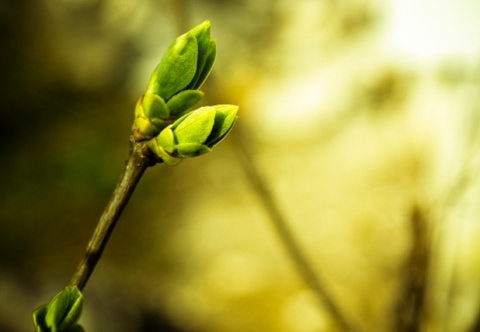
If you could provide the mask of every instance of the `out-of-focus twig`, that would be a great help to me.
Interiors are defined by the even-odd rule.
[[[412,243],[409,256],[404,267],[403,278],[403,289],[400,294],[395,311],[396,319],[393,320],[395,325],[394,330],[400,332],[414,332],[421,331],[425,318],[426,311],[425,306],[425,300],[427,288],[427,279],[429,267],[431,245],[428,221],[420,207],[414,205],[410,215],[410,226]]]
[[[328,312],[340,331],[358,331],[349,320],[334,299],[333,295],[329,292],[328,288],[317,273],[313,269],[304,252],[303,252],[289,227],[267,183],[262,176],[253,158],[242,133],[241,127],[239,124],[232,136],[235,146],[235,150],[242,166],[254,190],[257,194],[262,204],[269,216],[273,226],[280,239],[296,268],[301,276],[314,293],[319,301],[319,305]]]

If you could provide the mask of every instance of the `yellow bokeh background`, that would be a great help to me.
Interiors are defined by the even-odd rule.
[[[2,35],[0,94],[3,116],[0,218],[0,331],[32,331],[31,313],[65,286],[82,254],[126,160],[134,106],[164,50],[175,37],[208,18],[219,47],[214,73],[202,88],[206,95],[203,104],[229,103],[241,106],[235,130],[211,154],[170,167],[161,164],[147,170],[136,190],[84,292],[85,306],[80,322],[86,331],[304,332],[345,331],[345,323],[354,331],[477,331],[480,327],[479,184],[480,6],[476,1],[352,0],[242,1],[194,0],[25,0],[0,5]]]

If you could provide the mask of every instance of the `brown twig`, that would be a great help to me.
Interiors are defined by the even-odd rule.
[[[69,285],[78,286],[78,289],[83,290],[100,257],[117,222],[135,188],[147,167],[153,165],[155,162],[152,157],[149,149],[142,143],[136,142],[131,136],[130,141],[131,145],[130,150],[130,154],[125,166],[124,170],[110,199],[87,246],[85,254],[79,263]]]
[[[301,276],[313,292],[319,301],[319,303],[330,315],[333,321],[341,331],[359,331],[359,327],[354,327],[352,323],[341,309],[334,299],[333,295],[329,292],[328,288],[317,273],[313,269],[311,264],[295,238],[284,217],[273,197],[274,197],[267,183],[265,182],[253,160],[250,152],[246,146],[239,125],[232,134],[236,139],[235,149],[245,172],[253,187],[257,193],[265,209],[269,216],[274,228],[292,261]]]

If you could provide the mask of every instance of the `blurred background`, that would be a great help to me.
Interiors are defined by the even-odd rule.
[[[124,166],[136,100],[144,93],[150,75],[173,38],[209,18],[220,49],[213,74],[202,88],[206,93],[205,104],[228,103],[240,105],[240,118],[232,134],[211,154],[170,168],[162,164],[148,170],[139,184],[85,290],[85,307],[80,321],[87,331],[297,332],[340,331],[480,331],[480,186],[478,174],[480,170],[480,2],[473,0],[383,0],[220,1],[216,0],[21,0],[0,2],[1,55],[0,96],[2,121],[0,191],[0,331],[32,331],[31,313],[67,284]]]

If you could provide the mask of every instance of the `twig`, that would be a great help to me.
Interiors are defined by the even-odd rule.
[[[402,292],[400,295],[396,310],[396,318],[394,330],[400,332],[410,332],[421,331],[426,315],[425,300],[427,289],[427,279],[429,267],[430,243],[428,223],[424,213],[416,204],[411,211],[410,220],[410,226],[412,242],[410,253],[404,269],[404,283]]]
[[[124,170],[110,199],[105,209],[89,242],[84,256],[79,263],[73,276],[70,282],[70,286],[77,286],[81,291],[84,288],[99,259],[118,220],[129,199],[140,179],[147,167],[154,164],[150,151],[143,143],[134,142],[132,136],[130,139],[130,154],[125,166]]]
[[[270,218],[275,230],[301,276],[314,293],[319,301],[329,313],[333,320],[341,331],[358,331],[347,318],[334,300],[332,296],[318,274],[316,274],[306,256],[302,251],[299,245],[288,226],[286,221],[283,215],[274,199],[269,187],[263,179],[252,158],[250,152],[246,146],[239,125],[233,134],[236,138],[235,150],[245,171],[247,176],[262,202],[264,207]]]

